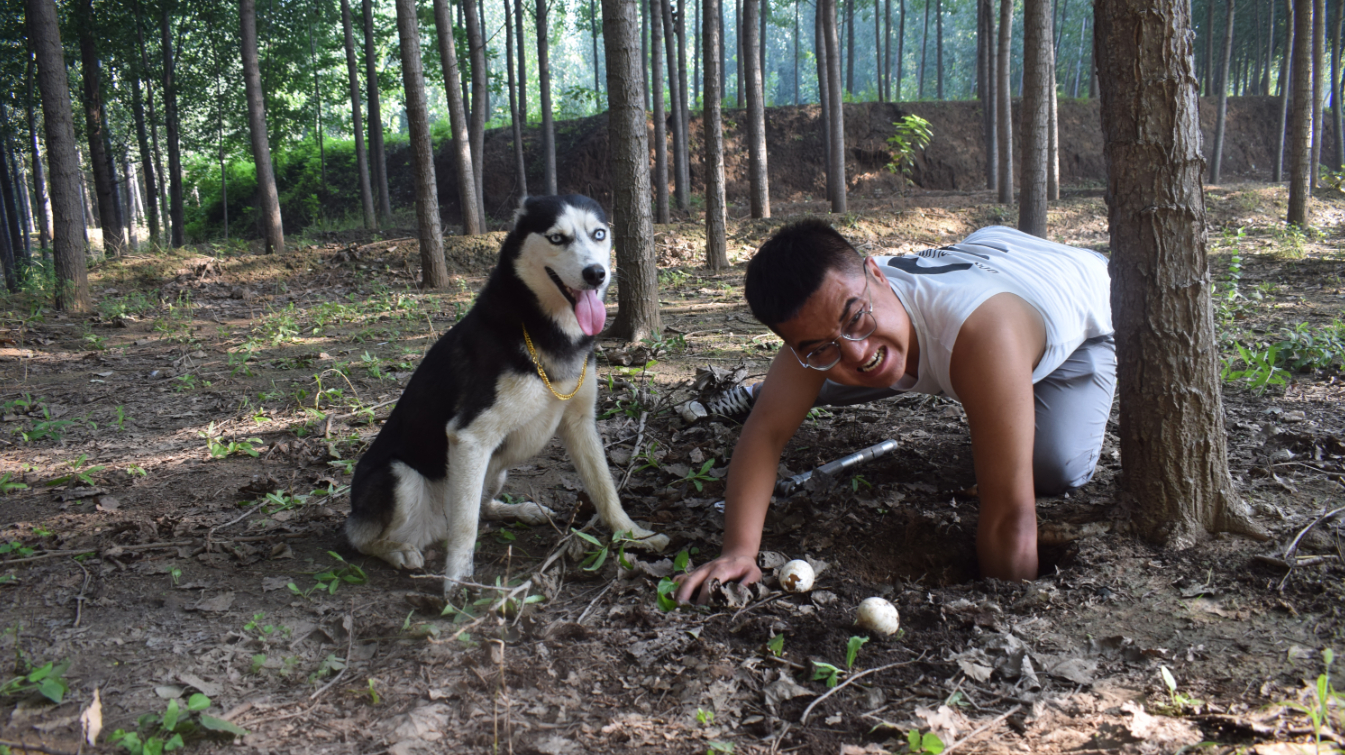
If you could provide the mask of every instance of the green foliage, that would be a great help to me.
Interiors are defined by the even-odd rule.
[[[11,480],[12,473],[6,472],[0,476],[0,495],[6,495],[12,492],[29,489],[27,484]]]
[[[628,544],[634,541],[627,532],[618,532],[614,534],[610,542],[606,543],[587,533],[571,528],[571,532],[597,549],[589,552],[580,564],[585,571],[597,571],[604,565],[613,546],[617,548],[618,560],[622,567],[629,569],[633,567],[625,556],[625,549]]]
[[[785,636],[781,634],[779,635],[774,635],[767,641],[766,646],[769,652],[778,657],[782,656]]]
[[[826,687],[835,687],[838,683],[840,674],[844,672],[841,669],[829,663],[813,660],[812,662],[814,667],[812,681],[824,681]]]
[[[334,551],[328,551],[328,555],[337,561],[338,566],[314,574],[315,584],[306,591],[302,590],[293,582],[288,583],[287,587],[291,593],[308,599],[314,591],[324,591],[330,594],[335,594],[341,584],[361,585],[369,582],[366,572],[359,566],[348,562]]]
[[[853,669],[860,648],[870,640],[865,636],[852,636],[847,640],[846,657],[846,665],[848,669]]]
[[[1328,647],[1322,651],[1324,670],[1309,687],[1311,698],[1307,703],[1289,702],[1283,703],[1288,707],[1298,710],[1308,717],[1314,735],[1316,752],[1321,752],[1322,731],[1326,729],[1345,730],[1345,695],[1335,689],[1330,680],[1330,668],[1334,659],[1334,651]]]
[[[67,484],[76,481],[80,482],[87,486],[92,487],[97,484],[91,476],[106,469],[105,465],[98,465],[87,467],[87,454],[82,454],[76,459],[65,463],[71,469],[70,473],[50,480],[46,483],[49,487]]]
[[[917,729],[911,729],[908,734],[908,752],[917,755],[938,755],[945,750],[945,745],[939,737],[932,732],[923,734]]]
[[[699,470],[692,468],[678,481],[682,483],[689,482],[693,484],[697,492],[703,492],[704,483],[712,483],[718,481],[709,473],[716,460],[712,457],[705,460]]]
[[[53,703],[60,704],[69,690],[69,686],[64,676],[69,666],[69,661],[63,661],[59,663],[48,662],[41,666],[29,670],[4,682],[0,687],[0,696],[9,697],[21,696],[35,691]]]
[[[893,123],[896,132],[887,138],[886,142],[891,150],[891,158],[886,167],[893,174],[899,173],[908,177],[913,166],[916,152],[927,148],[932,138],[932,128],[929,122],[917,115],[911,114]]]
[[[1179,715],[1187,708],[1197,708],[1203,705],[1203,701],[1185,695],[1179,692],[1175,678],[1167,666],[1163,665],[1160,668],[1160,675],[1168,693],[1168,702],[1166,706],[1166,711],[1174,715]]]
[[[1271,346],[1263,352],[1240,344],[1235,344],[1237,358],[1224,358],[1221,374],[1221,379],[1225,382],[1244,381],[1254,391],[1263,392],[1272,385],[1286,385],[1285,370],[1278,366],[1281,359],[1278,346]]]
[[[205,713],[211,705],[211,699],[202,693],[195,693],[187,700],[185,710],[176,699],[170,700],[162,714],[149,713],[141,716],[137,722],[137,730],[129,732],[118,728],[107,741],[132,755],[158,755],[182,748],[188,741],[212,734],[229,738],[246,735],[247,731],[228,721]]]
[[[222,441],[212,421],[206,430],[198,431],[198,436],[204,438],[207,443],[207,451],[212,458],[226,458],[231,455],[242,454],[254,457],[259,456],[260,452],[255,446],[264,442],[259,438],[249,438],[239,441]]]

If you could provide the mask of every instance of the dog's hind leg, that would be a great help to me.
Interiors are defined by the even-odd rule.
[[[517,503],[507,503],[497,499],[507,477],[507,470],[494,471],[495,462],[493,460],[491,473],[487,475],[487,481],[494,481],[486,488],[482,501],[481,517],[488,521],[517,520],[530,525],[540,525],[548,523],[555,515],[554,511],[540,504],[529,501]]]
[[[592,408],[594,404],[590,398],[586,410],[566,411],[559,425],[559,433],[585,487],[593,501],[603,522],[615,533],[622,532],[637,540],[640,546],[657,551],[663,550],[669,543],[668,537],[638,526],[627,514],[621,506],[616,488],[606,462],[602,443],[595,424]]]

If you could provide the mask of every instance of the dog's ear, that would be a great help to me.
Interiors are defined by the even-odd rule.
[[[526,213],[527,211],[527,207],[530,197],[524,194],[520,199],[519,204],[514,213],[512,230],[516,230],[519,222]]]

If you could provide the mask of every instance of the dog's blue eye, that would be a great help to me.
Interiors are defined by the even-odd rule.
[[[558,234],[552,234],[546,237],[552,244],[557,245],[563,244],[565,242],[565,238],[562,234],[556,233]]]
[[[606,238],[606,229],[598,228],[593,231],[592,236],[595,240],[600,241]]]

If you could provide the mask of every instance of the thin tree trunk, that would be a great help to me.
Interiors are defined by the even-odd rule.
[[[248,111],[248,121],[256,170],[260,209],[260,219],[268,253],[280,254],[285,251],[284,234],[270,152],[258,54],[255,14],[255,0],[240,0],[240,13],[242,61]]]
[[[449,286],[449,277],[444,254],[435,173],[434,159],[424,81],[416,5],[416,0],[396,0],[397,25],[399,34],[412,167],[415,181],[419,247],[422,267],[421,286],[428,289],[441,289]],[[440,39],[447,24],[447,12],[441,0],[437,0],[435,10]],[[464,218],[477,216],[468,211],[468,199],[475,195],[469,189],[464,195]]]
[[[693,7],[694,15],[692,30],[693,37],[699,34],[703,34],[703,27],[701,19],[702,11],[702,4],[696,0],[679,0],[678,24],[678,34],[682,48],[686,48],[686,42],[684,24],[685,14],[682,6],[689,1]],[[701,84],[702,80],[701,67],[701,58],[703,50],[703,39],[693,39],[692,49],[693,67],[691,81],[694,87],[693,100],[698,101],[702,100]],[[689,134],[689,119],[687,122]],[[689,114],[690,107],[686,110]]]
[[[618,289],[618,314],[609,331],[610,335],[633,342],[662,334],[662,326],[658,305],[658,274],[650,209],[650,184],[646,119],[641,82],[636,4],[623,0],[603,0],[603,33],[607,64],[608,100],[614,206],[612,229],[620,282]]]
[[[170,2],[165,2],[161,14],[161,50],[164,62],[163,66],[166,133],[169,157],[169,186],[170,246],[176,248],[185,245],[184,228],[184,204],[180,141],[180,127],[177,106],[177,96],[172,43]]]
[[[1265,63],[1263,70],[1262,95],[1270,95],[1271,72],[1276,44],[1275,27],[1275,0],[1268,0],[1269,6],[1269,17],[1267,27],[1267,39]],[[1287,18],[1293,17],[1291,12]]]
[[[1053,58],[1058,61],[1059,59],[1059,49],[1068,20],[1069,0],[1065,0],[1061,5],[1058,23],[1053,19],[1053,28],[1055,36],[1053,46]]]
[[[735,33],[735,91],[736,109],[742,110],[745,106],[744,63],[746,57],[751,51],[745,44],[741,28],[743,16],[743,0],[735,0],[735,23],[731,26],[726,26],[724,32],[726,38],[728,29],[732,28]]]
[[[1325,70],[1324,64],[1326,16],[1325,11],[1325,0],[1314,0],[1314,20],[1312,38],[1312,115],[1311,150],[1309,166],[1309,186],[1311,190],[1318,187],[1322,132],[1322,125],[1324,120]]]
[[[896,58],[896,69],[894,101],[899,102],[903,100],[901,92],[903,77],[904,53],[904,44],[907,12],[906,0],[899,0],[900,18],[898,36],[898,48]]]
[[[528,196],[526,164],[523,143],[523,123],[519,106],[520,93],[515,76],[515,26],[511,17],[511,0],[503,0],[505,23],[507,81],[516,174],[516,186],[520,200]],[[520,39],[517,47],[520,59],[523,52]]]
[[[1341,171],[1342,161],[1345,157],[1345,133],[1342,112],[1341,52],[1343,22],[1345,22],[1345,13],[1342,13],[1342,2],[1336,2],[1333,6],[1334,25],[1330,82],[1331,109],[1333,117],[1334,157],[1331,164],[1334,170]]]
[[[39,246],[45,252],[49,250],[51,242],[51,206],[47,191],[47,186],[35,118],[33,89],[35,81],[33,60],[31,56],[32,43],[30,38],[29,50],[26,54],[27,60],[25,111],[30,143],[34,194],[39,231]]]
[[[1000,13],[996,70],[997,79],[996,93],[998,149],[997,150],[998,202],[1002,204],[1014,204],[1012,137],[1012,106],[1010,96],[1010,58],[1012,35],[1011,29],[1013,0],[1000,0]]]
[[[662,43],[662,53],[656,50],[654,54],[662,54],[666,63],[667,86],[670,111],[665,117],[671,116],[673,145],[671,165],[674,187],[674,199],[679,211],[689,210],[689,174],[686,164],[689,156],[686,140],[686,91],[683,78],[679,79],[679,74],[685,74],[685,67],[679,69],[677,54],[681,50],[670,0],[658,0],[650,6],[653,11],[657,11],[658,18],[651,21],[651,28],[661,29],[661,38],[656,39],[651,36],[651,45],[656,48]],[[678,15],[679,20],[683,9],[679,4]],[[661,211],[659,222],[669,222],[664,220]],[[666,187],[667,175],[662,178]],[[686,62],[684,53],[681,61]]]
[[[639,6],[640,17],[641,65],[642,80],[644,85],[643,89],[646,109],[653,110],[653,101],[650,84],[651,72],[650,44],[657,46],[660,42],[652,33],[650,14],[650,5],[648,0],[641,0]]]
[[[1214,28],[1214,8],[1215,0],[1206,0],[1206,30],[1204,35],[1205,39],[1205,52],[1204,69],[1202,78],[1204,95],[1211,95],[1214,83],[1213,62]]]
[[[545,194],[552,195],[558,193],[557,183],[555,138],[550,87],[550,76],[548,54],[548,37],[547,16],[549,0],[536,0],[536,18],[539,82],[542,117],[542,142]]]
[[[157,204],[157,191],[152,158],[146,125],[140,77],[132,74],[131,79],[133,110],[137,141],[145,184],[147,219],[151,241],[157,244],[159,240],[159,219]]]
[[[31,245],[35,222],[33,210],[28,191],[28,179],[27,172],[19,152],[14,152],[11,147],[10,156],[10,161],[15,170],[14,183],[18,201],[20,206],[19,210],[23,228],[25,264],[31,261],[32,254]]]
[[[11,235],[9,220],[9,214],[6,210],[4,202],[0,201],[0,266],[3,270],[6,289],[11,293],[17,293],[19,289],[21,276],[18,267],[18,256],[15,251],[16,235]],[[0,152],[0,178],[6,173],[4,169],[4,156]]]
[[[759,58],[753,54],[759,45],[759,0],[743,0],[743,17],[741,25],[746,50],[744,78],[746,87],[749,165],[749,201],[751,218],[767,218],[771,216],[768,175],[763,74]]]
[[[823,17],[825,8],[823,0],[814,0],[814,41],[818,91],[820,121],[822,125],[824,164],[827,201],[831,201],[835,180],[832,175],[832,163],[829,157],[831,120],[830,115],[831,102],[829,94],[829,79],[827,69],[828,54],[827,49],[827,39]]]
[[[892,85],[891,34],[891,0],[883,0],[884,11],[882,44],[883,76],[882,88],[885,101],[893,101]]]
[[[91,0],[80,0],[77,7],[80,55],[83,84],[83,101],[86,127],[85,131],[89,144],[89,157],[94,179],[98,214],[103,231],[104,251],[110,256],[120,256],[123,252],[122,232],[117,210],[113,175],[110,169],[110,156],[107,149],[105,114],[102,102],[100,62],[98,56]]]
[[[1294,0],[1286,0],[1286,26],[1285,51],[1281,65],[1278,85],[1281,104],[1280,126],[1277,131],[1277,144],[1272,173],[1272,182],[1278,183],[1283,180],[1283,166],[1289,120],[1293,70],[1295,63],[1294,50],[1296,7]]]
[[[352,12],[348,0],[341,0],[341,6],[344,41],[347,64],[347,73],[352,112],[352,126],[354,134],[354,143],[364,225],[367,230],[373,230],[378,228],[369,169],[367,153],[365,147],[357,61],[354,44]]]
[[[854,28],[855,7],[857,0],[840,0],[844,5],[844,12],[846,28],[846,36],[845,51],[846,55],[845,66],[845,93],[853,96],[855,91],[854,82],[855,57]]]
[[[25,252],[26,244],[19,212],[19,203],[16,197],[17,177],[17,170],[11,170],[12,158],[6,146],[0,140],[0,196],[3,200],[5,219],[5,229],[11,248],[10,252],[12,256],[6,263],[7,270],[17,262],[24,267],[31,255]],[[0,107],[0,119],[5,119],[4,109]]]
[[[1084,53],[1085,40],[1087,36],[1088,17],[1086,15],[1081,22],[1081,29],[1073,83],[1071,93],[1071,98],[1078,98],[1080,84],[1082,76]]]
[[[886,101],[883,80],[883,39],[881,27],[881,0],[874,0],[874,10],[873,14],[875,49],[875,87],[879,103]]]
[[[526,44],[524,30],[524,16],[522,0],[511,0],[514,4],[514,20],[518,53],[517,57],[518,69],[518,101],[519,115],[518,119],[521,125],[525,127],[528,122],[528,108],[527,103],[528,81],[526,61]]]
[[[993,0],[978,0],[978,75],[977,88],[982,114],[983,142],[985,157],[986,189],[995,190],[998,185],[997,171],[998,167],[997,148],[997,113],[995,64],[996,58],[995,16]]]
[[[1306,228],[1308,220],[1307,207],[1311,184],[1311,150],[1314,97],[1313,88],[1312,41],[1314,25],[1314,0],[1294,0],[1295,32],[1292,48],[1293,60],[1293,99],[1289,169],[1289,192],[1287,222]]]
[[[471,109],[469,115],[469,136],[471,151],[471,166],[475,189],[475,203],[478,214],[478,223],[483,230],[487,227],[484,203],[484,130],[489,103],[485,39],[477,7],[473,0],[462,0],[459,7],[463,8],[469,46],[469,57],[471,64]]]
[[[801,104],[800,81],[800,25],[799,21],[801,0],[794,0],[794,19],[792,45],[793,59],[793,103],[796,107]]]
[[[83,223],[80,194],[80,171],[74,131],[67,71],[55,4],[44,0],[25,0],[26,33],[35,51],[38,84],[41,96],[48,153],[49,184],[53,214],[52,236],[55,277],[54,305],[58,310],[85,312],[92,310],[87,274]]]
[[[437,40],[449,109],[453,152],[464,236],[477,235],[484,232],[486,227],[478,204],[477,181],[475,174],[474,150],[470,142],[470,131],[464,105],[452,22],[448,0],[434,0],[433,5]],[[433,186],[435,199],[433,224],[435,228],[441,228],[437,200],[437,186]],[[425,200],[418,187],[418,219],[420,219],[419,206]],[[430,181],[433,185],[432,144],[431,147]],[[428,113],[426,126],[428,139]],[[408,79],[408,89],[412,81]]]
[[[392,213],[388,180],[378,77],[378,61],[373,23],[372,0],[362,0],[363,33],[366,73],[366,92],[368,111],[369,145],[372,189],[375,194],[377,215],[381,224],[391,223]]]
[[[942,0],[936,0],[936,73],[937,77],[936,96],[938,100],[944,100],[944,78],[943,55],[943,25]]]
[[[1186,0],[1097,0],[1096,7],[1098,68],[1105,71],[1126,71],[1129,75],[1101,77],[1102,118],[1107,166],[1112,258],[1110,268],[1119,391],[1123,497],[1135,507],[1139,533],[1173,548],[1186,547],[1218,530],[1264,536],[1248,519],[1245,505],[1239,500],[1229,473],[1207,253],[1200,128]]]
[[[147,48],[145,43],[140,5],[136,0],[134,5],[136,29],[139,46],[139,59],[144,76],[146,117],[149,126],[150,144],[150,151],[152,155],[152,166],[147,166],[147,176],[152,173],[156,180],[153,190],[148,191],[149,200],[154,203],[153,215],[163,219],[164,230],[171,236],[170,212],[168,211],[165,177],[159,143],[153,93],[153,83]],[[156,235],[154,239],[155,243],[160,243],[161,239]]]
[[[831,211],[840,215],[847,212],[847,194],[845,157],[844,121],[840,66],[839,39],[835,9],[835,0],[822,0],[825,10],[823,17],[824,32],[827,39],[827,61],[828,95],[830,101],[828,158],[831,163],[830,177],[834,180],[831,195]]]
[[[689,212],[691,208],[690,200],[691,184],[689,139],[690,135],[690,108],[688,100],[688,82],[686,6],[689,1],[698,10],[700,5],[694,0],[678,0],[678,8],[675,21],[677,65],[676,105],[680,113],[680,133],[674,132],[675,148],[678,155],[673,162],[679,179],[675,188],[675,195],[678,211]],[[664,1],[664,18],[665,26],[669,25],[669,0]],[[667,63],[670,68],[669,82],[671,87],[671,68],[673,60],[670,56]],[[693,31],[700,26],[693,24]]]
[[[1059,201],[1061,197],[1060,180],[1058,113],[1058,103],[1056,73],[1056,59],[1053,44],[1050,51],[1050,63],[1047,68],[1050,109],[1048,130],[1047,189],[1047,199],[1051,201]]]
[[[1022,136],[1021,174],[1018,229],[1045,239],[1047,230],[1047,194],[1049,147],[1048,131],[1050,117],[1049,72],[1051,36],[1050,29],[1050,8],[1048,0],[1024,0],[1024,94],[1020,105]]]
[[[319,69],[316,53],[316,41],[310,22],[309,29],[310,48],[314,82],[315,134],[319,150],[320,166],[320,182],[318,196],[324,207],[319,211],[325,216],[325,203],[328,195],[325,154],[325,147],[322,120],[322,104]],[[320,9],[317,0],[313,1],[314,16],[321,24]]]
[[[918,87],[917,89],[918,99],[924,99],[925,95],[926,66],[928,46],[927,41],[929,27],[930,9],[930,5],[935,0],[924,0],[924,19],[921,37],[921,41],[920,60],[918,68]]]
[[[663,85],[663,56],[659,42],[663,39],[662,0],[649,0],[649,4],[641,7],[649,7],[650,32],[652,40],[649,77],[652,91],[655,167],[653,179],[655,198],[655,214],[653,222],[663,224],[670,223],[668,181],[667,116],[665,112]],[[674,123],[679,120],[674,111]]]
[[[1229,86],[1228,76],[1230,68],[1234,34],[1235,0],[1224,0],[1228,4],[1226,8],[1224,45],[1221,66],[1216,84],[1218,97],[1218,104],[1215,127],[1215,133],[1210,165],[1209,182],[1218,185],[1221,181],[1221,160],[1225,134],[1228,92]]]
[[[727,256],[725,180],[721,110],[723,97],[721,72],[722,58],[720,0],[704,0],[702,41],[705,66],[703,123],[706,212],[706,265],[712,272],[728,269],[730,263]]]

